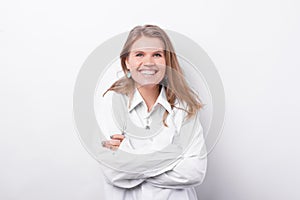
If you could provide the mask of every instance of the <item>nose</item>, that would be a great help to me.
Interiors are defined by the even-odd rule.
[[[148,66],[153,66],[155,64],[154,61],[153,57],[149,55],[150,56],[144,56],[143,63],[143,65]]]

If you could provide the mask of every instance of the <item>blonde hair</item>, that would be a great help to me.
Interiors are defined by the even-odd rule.
[[[185,79],[182,71],[180,67],[172,44],[167,34],[159,27],[155,25],[146,25],[142,26],[137,26],[132,29],[129,34],[126,41],[120,54],[121,63],[123,71],[125,75],[128,71],[125,61],[129,54],[133,43],[143,36],[147,37],[156,38],[160,39],[163,43],[165,47],[164,51],[166,63],[167,68],[166,69],[166,85],[162,85],[162,87],[165,87],[167,100],[170,103],[172,110],[174,107],[185,110],[187,113],[187,118],[194,116],[199,109],[202,108],[199,98],[191,89],[188,85]],[[133,95],[135,87],[134,81],[132,78],[128,78],[124,76],[111,85],[111,86],[103,95],[103,96],[109,91],[113,91],[127,95],[131,100]],[[188,108],[180,108],[175,106],[175,101],[176,99],[181,102],[185,102]],[[166,127],[167,125],[165,121],[169,113],[166,110],[163,117],[163,122]]]

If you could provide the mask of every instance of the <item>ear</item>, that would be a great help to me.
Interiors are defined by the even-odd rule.
[[[128,56],[125,60],[126,67],[129,71],[131,67],[130,66],[128,62]]]

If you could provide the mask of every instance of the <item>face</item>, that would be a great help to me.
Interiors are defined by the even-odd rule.
[[[147,37],[143,36],[136,41],[135,41],[131,48],[130,52],[126,60],[126,65],[128,70],[130,70],[133,79],[138,87],[145,86],[151,86],[159,84],[164,77],[166,69],[166,62],[164,52],[164,44],[160,39]]]

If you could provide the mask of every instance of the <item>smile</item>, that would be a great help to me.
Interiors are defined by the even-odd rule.
[[[140,73],[144,75],[153,75],[157,73],[157,70],[139,70]]]

